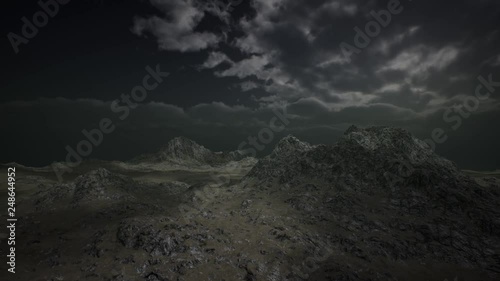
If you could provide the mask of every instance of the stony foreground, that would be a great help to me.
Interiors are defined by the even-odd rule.
[[[85,171],[64,183],[58,183],[47,173],[20,168],[18,183],[18,215],[21,219],[17,235],[24,243],[18,246],[18,272],[14,280],[340,280],[500,280],[500,274],[500,193],[498,175],[475,174],[475,178],[466,175],[452,163],[436,155],[404,130],[385,128],[358,129],[352,126],[335,146],[312,146],[293,137],[284,138],[269,156],[259,160],[256,165],[225,165],[203,170],[132,170],[110,165],[106,169],[98,167]],[[205,155],[210,153],[193,153],[184,144],[175,144],[182,147],[183,155]]]

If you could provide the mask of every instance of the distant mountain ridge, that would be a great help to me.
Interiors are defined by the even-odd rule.
[[[369,176],[373,176],[380,180],[383,175],[388,173],[406,178],[403,169],[407,168],[416,173],[424,170],[430,173],[436,173],[440,176],[457,177],[462,177],[462,174],[454,163],[437,155],[427,147],[426,143],[414,137],[407,131],[399,128],[381,127],[359,128],[352,125],[335,145],[313,145],[303,142],[292,136],[286,137],[280,141],[270,155],[260,160],[249,173],[248,177],[267,178],[278,178],[283,182],[288,182],[299,176],[312,177],[332,181],[341,176],[354,178],[358,180]]]
[[[232,161],[239,161],[248,158],[241,151],[221,152],[214,152],[208,149],[192,140],[185,137],[177,137],[171,140],[156,153],[149,154],[145,154],[135,158],[130,162],[135,163],[169,163],[179,165],[204,165],[215,166],[224,165]]]

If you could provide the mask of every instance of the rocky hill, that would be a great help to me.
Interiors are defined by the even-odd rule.
[[[320,244],[327,244],[333,242],[328,236],[338,235],[334,243],[351,240],[350,249],[341,243],[337,245],[349,255],[357,256],[367,261],[386,259],[404,262],[417,261],[423,265],[430,262],[455,264],[459,267],[482,268],[492,274],[500,273],[498,252],[500,248],[500,214],[498,204],[500,197],[498,186],[480,186],[476,181],[459,170],[456,165],[433,152],[423,141],[419,140],[403,129],[385,127],[359,128],[351,126],[335,145],[310,145],[290,136],[280,141],[272,153],[258,162],[246,177],[246,185],[275,194],[284,192],[290,197],[284,201],[304,216],[306,222],[325,229],[325,237]],[[350,268],[338,269],[346,264],[331,261],[320,266],[310,280],[359,280],[356,278],[348,279]],[[370,267],[368,262],[363,266],[367,271]],[[343,234],[338,234],[339,229],[348,231]]]
[[[404,179],[406,185],[414,183],[422,185],[426,181],[453,179],[465,184],[471,181],[453,163],[437,155],[427,147],[426,143],[415,138],[408,132],[402,129],[383,127],[376,127],[363,129],[352,126],[344,134],[338,143],[334,145],[322,145],[312,146],[291,136],[282,139],[270,155],[260,160],[246,177],[270,180],[277,179],[281,183],[288,183],[301,178],[318,179],[331,183],[341,179],[349,181],[352,188],[361,187],[364,182],[377,183],[390,186],[391,184]]]

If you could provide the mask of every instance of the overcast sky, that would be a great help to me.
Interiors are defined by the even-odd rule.
[[[245,0],[224,9],[214,1],[178,0],[96,1],[73,1],[59,7],[59,11],[26,43],[19,44],[17,55],[7,35],[13,33],[22,36],[23,17],[30,19],[42,8],[36,3],[10,3],[2,11],[2,65],[0,105],[3,141],[1,162],[14,161],[29,165],[45,165],[65,158],[67,145],[74,146],[84,137],[80,131],[95,129],[102,118],[111,118],[117,127],[89,157],[93,158],[125,160],[142,153],[155,151],[173,137],[186,136],[213,150],[235,150],[238,144],[268,125],[273,109],[284,108],[293,116],[285,131],[276,136],[275,141],[289,133],[312,143],[334,143],[352,123],[361,126],[381,125],[403,127],[422,139],[430,138],[433,129],[442,128],[447,137],[446,143],[437,145],[437,152],[466,169],[491,170],[500,168],[500,122],[500,86],[469,113],[463,101],[474,101],[479,76],[500,82],[500,3],[494,0],[434,1],[401,0],[387,25],[362,48],[347,57],[341,47],[343,42],[355,47],[356,26],[363,30],[374,18],[372,12],[387,10],[389,1],[305,0]],[[111,103],[142,83],[146,66],[157,67],[170,75],[121,121],[110,109]],[[448,122],[442,118],[446,110],[451,110]],[[461,126],[456,126],[460,115]],[[272,148],[269,144],[263,153]]]

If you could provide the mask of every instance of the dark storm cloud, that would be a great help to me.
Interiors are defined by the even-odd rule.
[[[215,45],[221,40],[218,35],[208,32],[195,32],[194,30],[204,16],[204,11],[195,6],[195,2],[190,0],[189,1],[167,0],[152,0],[151,3],[165,14],[165,17],[154,16],[147,18],[137,17],[134,22],[133,32],[138,35],[142,35],[146,32],[152,33],[158,40],[159,48],[166,50],[174,50],[183,52],[196,51],[202,50]]]
[[[295,100],[299,97],[314,96],[327,102],[332,107],[352,106],[352,92],[379,96],[375,98],[358,98],[357,106],[383,100],[395,106],[421,111],[444,104],[443,99],[451,99],[456,96],[469,94],[480,74],[486,75],[498,69],[496,62],[500,40],[497,29],[500,22],[499,6],[493,1],[466,1],[462,2],[442,1],[438,3],[401,1],[404,8],[400,14],[392,16],[392,21],[360,54],[354,56],[352,63],[347,62],[339,47],[342,42],[352,43],[355,33],[353,27],[362,27],[373,18],[369,12],[387,8],[387,1],[356,2],[328,1],[254,1],[253,6],[257,12],[254,18],[242,20],[239,24],[245,35],[233,39],[234,45],[249,56],[236,64],[244,65],[237,72],[230,68],[224,74],[245,78],[251,74],[265,81],[273,81],[266,88],[271,95],[278,95],[280,99]],[[401,91],[391,93],[392,97],[388,98],[379,90],[396,84]],[[259,58],[271,67],[252,67],[246,63],[249,59],[255,61]]]
[[[368,22],[373,20],[372,12],[386,11],[389,1],[324,1],[256,0],[250,2],[255,12],[237,22],[224,22],[240,32],[224,41],[243,53],[243,57],[236,58],[219,50],[211,53],[205,62],[200,64],[201,69],[212,69],[216,77],[235,77],[242,80],[242,90],[261,87],[268,92],[268,96],[261,98],[261,102],[275,102],[279,100],[291,102],[303,97],[315,97],[323,101],[331,108],[341,108],[365,105],[371,103],[388,102],[394,106],[419,111],[433,106],[436,111],[445,99],[467,94],[466,89],[475,86],[477,75],[490,73],[498,68],[497,59],[500,40],[498,31],[500,6],[493,1],[464,1],[459,3],[451,1],[423,2],[400,1],[402,12],[391,16],[391,20],[360,54],[354,55],[350,63],[339,48],[342,41],[354,45],[355,27],[363,29]],[[200,19],[209,12],[198,6],[196,1],[171,0],[167,1],[156,0],[151,2],[168,15],[170,11],[164,7],[190,7],[181,10],[189,15],[183,23],[192,23],[186,30],[192,35]],[[180,23],[174,19],[163,19],[169,22],[164,33],[155,34],[159,40],[173,40],[178,38],[172,34]],[[177,42],[159,43],[160,48],[183,51],[188,49],[177,48]],[[387,97],[380,90],[397,84],[401,92],[393,92]],[[260,80],[260,85],[254,81],[249,84],[249,78]],[[140,22],[136,21],[136,28],[142,29]]]

